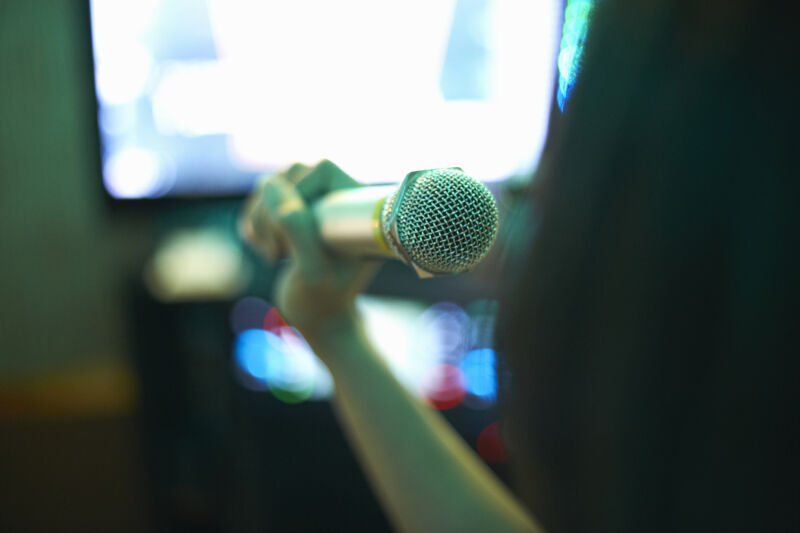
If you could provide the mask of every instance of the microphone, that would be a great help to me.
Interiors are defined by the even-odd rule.
[[[413,268],[419,277],[424,278],[469,270],[482,260],[489,251],[496,237],[499,220],[497,207],[492,195],[485,185],[463,173],[459,167],[410,172],[399,186],[369,186],[338,190],[327,195],[312,206],[322,240],[330,250],[344,255],[397,258]]]

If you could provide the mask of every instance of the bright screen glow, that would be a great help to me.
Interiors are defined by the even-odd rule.
[[[90,1],[105,188],[113,197],[125,198],[168,196],[209,196],[247,193],[259,174],[273,172],[296,161],[311,162],[328,157],[361,182],[398,182],[411,170],[458,165],[479,180],[492,181],[531,171],[538,160],[547,127],[559,34],[559,1],[411,0],[390,3],[367,0],[294,0],[290,1],[204,0],[139,0],[135,2]]]

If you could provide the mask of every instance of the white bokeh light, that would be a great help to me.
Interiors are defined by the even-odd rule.
[[[105,185],[110,194],[117,198],[138,198],[158,196],[165,192],[164,179],[160,170],[159,161],[153,152],[139,148],[130,147],[116,152],[108,158],[104,165],[104,179]]]
[[[132,43],[126,43],[113,51],[112,58],[97,61],[95,75],[98,98],[105,103],[112,105],[121,104],[138,98],[144,91],[152,68],[153,61],[145,47]]]

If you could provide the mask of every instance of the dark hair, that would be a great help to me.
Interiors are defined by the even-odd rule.
[[[785,530],[795,517],[795,491],[782,490],[797,483],[788,461],[796,453],[795,420],[798,379],[798,325],[792,313],[800,302],[800,267],[797,256],[800,200],[796,159],[797,90],[792,82],[798,33],[789,16],[752,2],[652,2],[604,1],[597,6],[587,43],[581,75],[557,134],[550,139],[536,188],[541,195],[540,223],[527,260],[503,307],[501,342],[512,376],[508,418],[517,444],[514,456],[519,488],[539,520],[551,531]]]

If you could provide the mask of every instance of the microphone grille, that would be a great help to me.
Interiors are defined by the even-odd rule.
[[[395,215],[398,244],[415,264],[434,275],[460,272],[472,268],[486,256],[496,237],[499,221],[497,206],[491,193],[486,186],[457,169],[447,168],[425,171],[409,184]],[[391,235],[390,221],[397,201],[399,189],[385,202],[381,218],[384,235]],[[389,244],[394,244],[393,239],[387,238]]]

